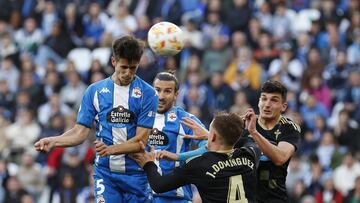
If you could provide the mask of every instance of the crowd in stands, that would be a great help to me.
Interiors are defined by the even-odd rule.
[[[181,83],[177,104],[198,117],[208,126],[214,112],[225,110],[242,114],[249,107],[258,108],[259,89],[262,83],[268,79],[279,80],[288,88],[288,110],[284,113],[302,127],[302,141],[288,167],[287,188],[292,203],[360,202],[360,31],[360,1],[354,0],[148,0],[0,0],[0,198],[0,202],[8,203],[55,202],[93,202],[92,162],[94,158],[93,135],[83,144],[77,147],[53,150],[50,154],[36,153],[33,147],[34,142],[41,138],[60,134],[73,126],[76,121],[76,114],[84,91],[88,85],[109,76],[113,70],[110,64],[111,44],[114,39],[126,35],[132,35],[146,41],[149,28],[158,21],[170,21],[180,26],[184,32],[185,48],[175,57],[159,57],[147,47],[141,60],[137,75],[151,84],[157,72],[164,70],[175,70]]]

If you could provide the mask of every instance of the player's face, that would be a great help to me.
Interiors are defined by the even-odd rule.
[[[281,114],[281,112],[285,111],[287,107],[287,103],[282,99],[281,94],[277,93],[261,93],[261,94],[258,105],[260,113],[260,117],[267,120],[278,119]]]
[[[154,87],[157,92],[159,100],[158,105],[158,113],[163,113],[171,109],[178,94],[178,93],[175,89],[176,84],[175,83],[174,81],[167,81],[156,79],[154,82]]]
[[[113,58],[112,56],[112,64],[115,68],[115,71],[112,78],[115,82],[115,83],[120,85],[125,86],[129,85],[134,78],[139,65],[139,61],[128,61],[128,60],[124,58],[120,58],[119,60],[115,60],[114,56]]]

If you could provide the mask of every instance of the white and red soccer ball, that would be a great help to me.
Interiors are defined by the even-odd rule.
[[[182,30],[176,25],[172,23],[168,22],[161,22],[154,24],[150,29],[148,33],[148,42],[149,46],[153,51],[156,54],[162,56],[171,56],[175,55],[181,51],[184,45],[183,34]]]

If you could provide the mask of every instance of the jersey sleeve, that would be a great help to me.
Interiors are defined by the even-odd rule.
[[[295,152],[298,148],[301,136],[300,131],[300,127],[296,124],[291,121],[289,121],[289,123],[284,124],[283,128],[280,130],[285,132],[282,132],[282,136],[279,137],[279,142],[283,141],[292,144],[295,148]]]
[[[146,128],[152,128],[154,123],[155,117],[157,110],[158,102],[158,98],[156,95],[154,90],[150,89],[144,93],[144,95],[141,105],[142,105],[140,114],[139,114],[137,122],[137,126],[143,127]]]
[[[92,128],[93,122],[97,112],[93,104],[93,100],[95,93],[92,89],[93,86],[89,86],[85,92],[83,98],[82,97],[82,102],[79,109],[77,117],[77,123],[85,126],[89,128]]]
[[[156,193],[160,193],[172,190],[184,185],[188,184],[186,177],[186,176],[182,175],[184,174],[184,169],[178,168],[177,168],[172,172],[166,175],[161,176],[157,170],[158,169],[155,163],[153,162],[149,162],[144,165],[144,171],[146,172],[149,183],[151,187]]]
[[[181,161],[185,161],[191,158],[196,156],[201,155],[208,151],[206,147],[206,145],[202,145],[202,146],[195,150],[190,151],[181,153],[178,154],[178,160]]]

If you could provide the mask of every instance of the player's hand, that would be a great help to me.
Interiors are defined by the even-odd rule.
[[[203,140],[207,140],[208,138],[208,130],[203,127],[198,123],[192,119],[188,117],[186,117],[182,119],[181,123],[187,126],[193,130],[194,135],[184,135],[184,138],[188,139]]]
[[[48,152],[52,150],[55,146],[55,142],[54,138],[50,137],[46,138],[41,139],[34,144],[35,149],[38,151],[43,152]]]
[[[156,160],[155,159],[154,146],[151,146],[150,151],[151,152],[147,152],[145,149],[145,146],[143,142],[141,141],[139,141],[139,143],[141,150],[140,152],[136,153],[129,154],[129,157],[133,159],[135,161],[143,168],[146,163],[152,161]]]
[[[252,134],[256,132],[257,132],[256,127],[256,115],[253,109],[251,108],[247,110],[245,114],[245,128],[248,129],[249,133]]]
[[[96,152],[100,155],[100,157],[110,156],[111,154],[108,146],[104,143],[102,141],[96,140],[95,142],[94,140],[95,148]]]
[[[155,153],[155,158],[158,160],[163,159],[175,161],[178,161],[178,155],[175,153],[170,152],[166,150],[162,150]]]

